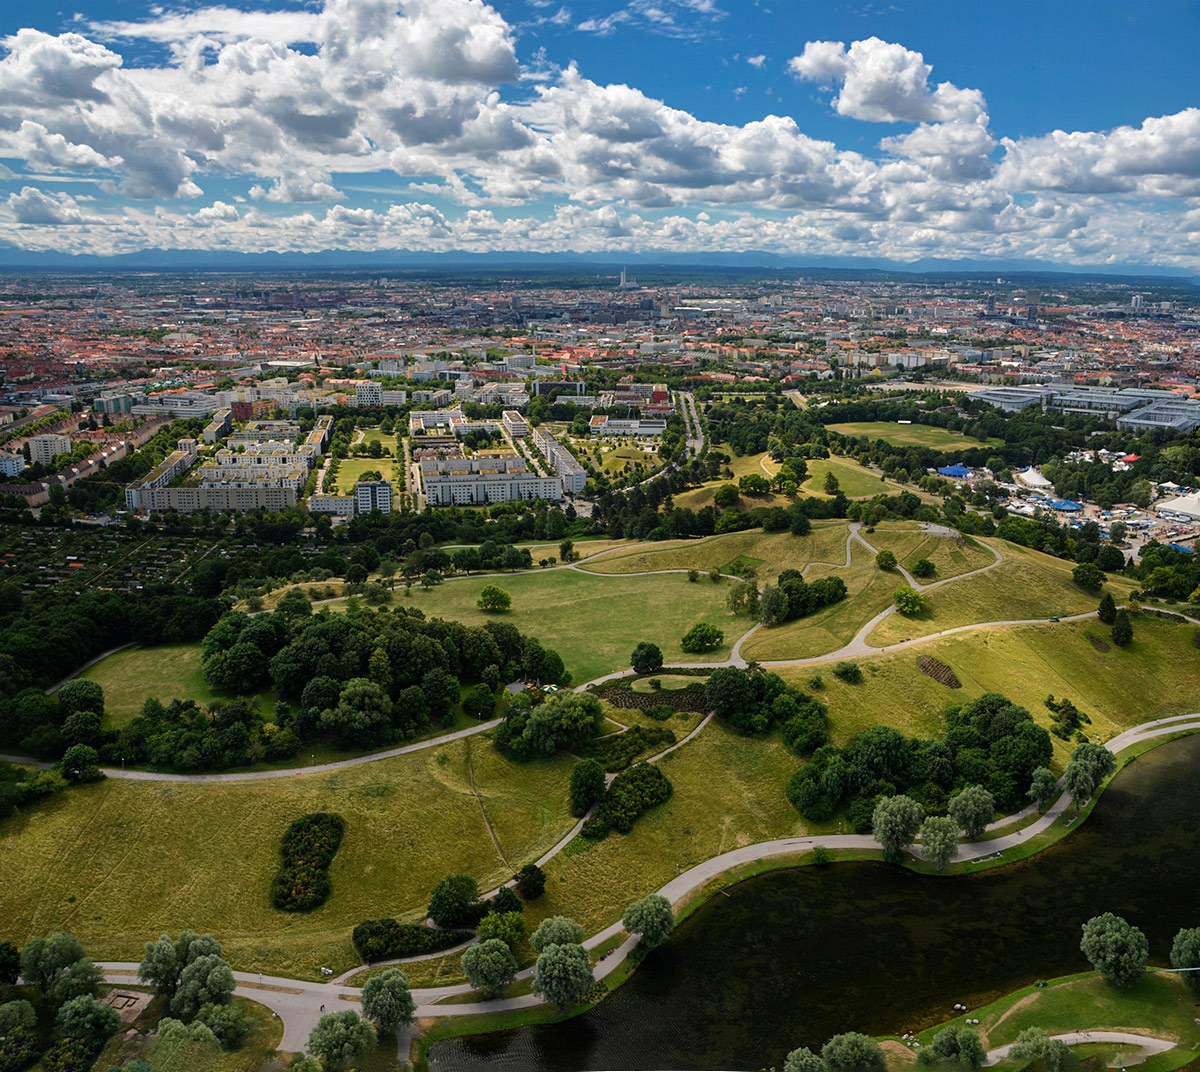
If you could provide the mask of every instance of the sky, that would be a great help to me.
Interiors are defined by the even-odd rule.
[[[228,252],[417,251],[723,254],[763,251],[816,264],[850,257],[905,264],[921,261],[1200,270],[1200,0],[975,0],[492,0],[329,0],[161,4],[132,0],[76,0],[70,8],[12,0],[0,6],[0,263],[30,250],[107,256],[156,249]]]

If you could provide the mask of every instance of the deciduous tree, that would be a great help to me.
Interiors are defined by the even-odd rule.
[[[518,963],[509,946],[499,939],[491,938],[479,942],[467,948],[461,959],[461,967],[472,987],[492,996],[497,996],[512,982],[518,969]]]
[[[1081,950],[1095,969],[1110,982],[1121,988],[1129,987],[1141,977],[1148,957],[1149,947],[1145,934],[1122,918],[1110,912],[1092,918],[1083,925],[1083,935],[1080,945]]]
[[[414,1022],[415,1004],[411,995],[408,977],[400,969],[391,968],[379,975],[370,978],[364,986],[362,996],[363,1016],[374,1023],[380,1031],[393,1032],[400,1027]]]
[[[564,916],[552,916],[542,921],[530,937],[530,944],[534,951],[539,953],[551,945],[560,945],[581,944],[585,936],[583,928],[573,920]]]
[[[850,1032],[834,1036],[822,1047],[822,1056],[830,1072],[886,1072],[886,1061],[882,1050],[874,1038],[857,1032]]]
[[[552,944],[545,946],[536,963],[532,986],[533,992],[544,997],[564,1009],[582,1000],[591,990],[595,984],[588,954],[582,944]]]
[[[995,808],[993,795],[981,785],[970,785],[965,787],[950,799],[948,807],[949,815],[964,831],[968,840],[975,841],[982,836],[987,825],[995,820]]]
[[[675,925],[675,919],[670,902],[664,896],[650,893],[627,906],[621,921],[626,930],[641,936],[641,946],[647,950],[652,949],[661,944],[668,937]]]
[[[310,1034],[307,1049],[322,1061],[327,1069],[338,1069],[365,1053],[376,1044],[377,1037],[374,1027],[351,1009],[324,1014]]]
[[[880,843],[886,860],[897,863],[901,858],[901,851],[903,847],[912,843],[924,818],[924,808],[905,794],[884,798],[877,804],[872,815],[872,824],[876,840]]]
[[[943,869],[957,852],[958,843],[959,825],[956,821],[948,816],[932,816],[925,819],[920,826],[919,835],[922,842],[922,853],[939,871]]]
[[[1200,927],[1180,929],[1173,941],[1170,954],[1170,963],[1173,968],[1189,969],[1200,969]],[[1193,991],[1200,993],[1200,970],[1181,972],[1181,977]]]

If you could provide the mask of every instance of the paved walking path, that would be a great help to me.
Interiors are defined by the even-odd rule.
[[[1140,1064],[1149,1057],[1168,1051],[1176,1046],[1176,1042],[1146,1035],[1116,1031],[1095,1030],[1072,1032],[1050,1036],[1070,1046],[1095,1043],[1114,1043],[1137,1048],[1139,1053],[1121,1056],[1121,1066]],[[1009,1044],[988,1051],[984,1064],[989,1067],[1006,1058],[1013,1044]]]

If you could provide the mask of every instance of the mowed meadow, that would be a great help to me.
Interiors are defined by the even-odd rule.
[[[393,915],[417,921],[436,882],[449,873],[470,873],[487,889],[508,879],[515,869],[549,849],[575,823],[568,813],[567,781],[572,760],[566,755],[517,766],[502,758],[488,742],[476,738],[334,772],[235,783],[155,782],[113,779],[60,794],[0,824],[0,911],[5,937],[18,941],[60,929],[75,933],[95,959],[140,959],[143,942],[188,927],[217,936],[238,968],[317,979],[321,965],[341,970],[359,963],[349,933],[361,919]],[[316,811],[333,811],[346,819],[346,834],[331,869],[333,895],[324,906],[308,914],[283,913],[271,907],[268,888],[278,867],[280,838],[293,819]],[[484,822],[484,806],[495,830],[499,852]]]

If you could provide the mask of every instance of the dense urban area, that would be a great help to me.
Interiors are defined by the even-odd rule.
[[[1200,293],[1191,282],[1160,278],[761,272],[647,267],[631,270],[395,273],[23,273],[0,276],[0,1000],[0,1069],[320,1069],[475,1068],[457,1036],[592,1015],[713,892],[761,869],[871,856],[921,872],[967,873],[1034,855],[1067,835],[1133,755],[1200,726],[1193,699],[1200,682]],[[1010,1062],[1065,1069],[1064,1032],[1112,1023],[1110,989],[1158,1011],[1154,1072],[1183,1067],[1200,1041],[1188,977],[1142,974],[1147,962],[1200,970],[1200,916],[1164,936],[1125,902],[1110,902],[1148,931],[1101,909],[1062,922],[1069,951],[986,985],[963,978],[964,1005],[906,1008],[906,1019],[863,1034],[765,1036],[745,1065],[815,1072]]]

